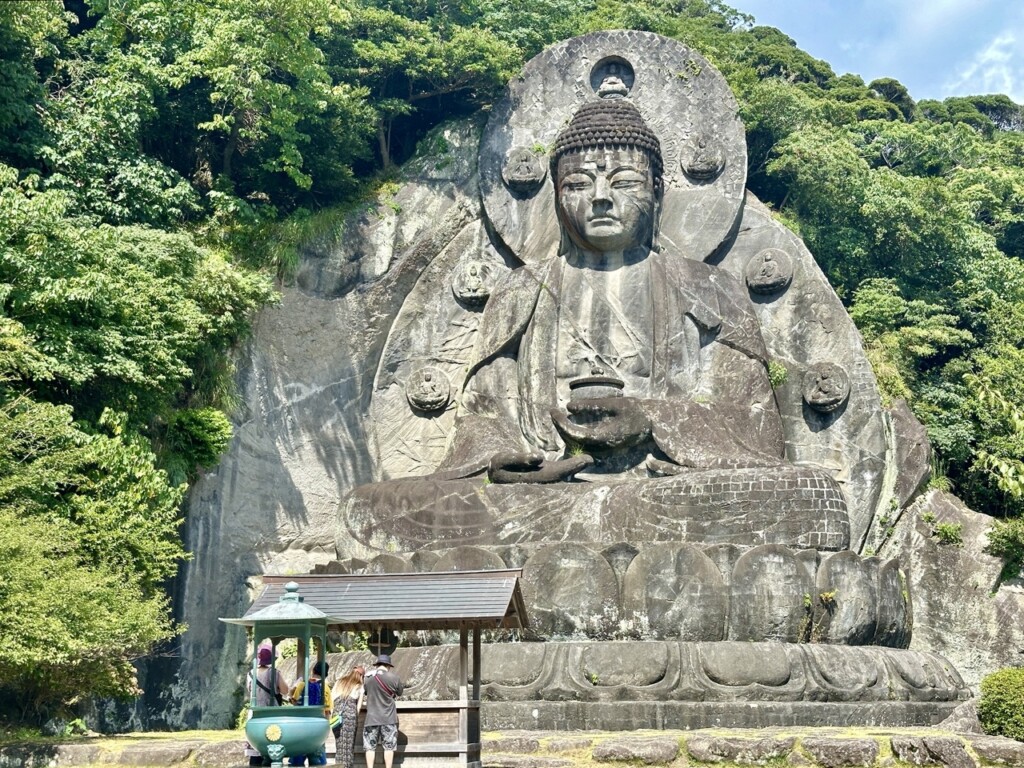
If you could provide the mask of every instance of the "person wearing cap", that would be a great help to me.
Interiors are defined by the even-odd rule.
[[[394,753],[397,747],[398,721],[396,699],[402,692],[404,687],[401,679],[394,671],[390,656],[382,653],[377,658],[375,666],[364,675],[363,683],[366,705],[366,716],[364,721],[363,742],[367,768],[373,768],[378,745],[382,746],[384,751],[385,768],[392,768]]]
[[[278,705],[289,696],[289,687],[283,675],[272,666],[273,650],[265,646],[259,649],[257,656],[258,666],[254,673],[250,670],[248,677],[248,688],[251,701],[254,697],[254,706],[261,707]]]

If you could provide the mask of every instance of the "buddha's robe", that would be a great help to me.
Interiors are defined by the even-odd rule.
[[[475,364],[470,368],[453,441],[444,467],[476,471],[498,451],[541,451],[548,458],[559,458],[566,448],[550,417],[552,408],[564,412],[570,396],[569,382],[599,369],[624,381],[624,394],[640,400],[654,431],[651,451],[674,465],[698,468],[773,466],[782,462],[784,443],[781,421],[767,373],[767,352],[745,287],[723,270],[676,255],[653,253],[644,260],[609,271],[574,268],[561,259],[515,270],[492,296],[481,321]]]

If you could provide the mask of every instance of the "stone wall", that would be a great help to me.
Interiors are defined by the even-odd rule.
[[[999,668],[1024,665],[1024,580],[1019,578],[999,583],[1002,560],[983,552],[993,518],[970,509],[952,494],[933,490],[918,498],[904,512],[896,511],[889,523],[891,535],[879,549],[880,556],[899,558],[908,575],[913,601],[914,627],[911,648],[939,653],[955,665],[968,685],[976,690],[981,677]],[[962,542],[945,541],[935,533],[937,524],[953,525]]]

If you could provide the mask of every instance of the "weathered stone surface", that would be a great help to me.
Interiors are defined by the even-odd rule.
[[[935,764],[948,766],[952,768],[976,768],[976,762],[968,753],[962,740],[954,737],[927,735],[923,736],[893,735],[890,740],[893,753],[901,761],[915,765],[928,765]]]
[[[116,762],[123,765],[168,766],[178,764],[186,761],[193,751],[192,746],[184,745],[153,743],[148,743],[124,748],[117,757]],[[242,752],[242,745],[236,745],[235,763],[241,763],[245,762]]]
[[[337,551],[371,560],[378,552],[414,552],[423,548],[446,549],[459,544],[513,546],[563,541],[584,544],[599,550],[621,543],[690,542],[700,545],[731,544],[746,547],[772,543],[798,549],[843,550],[851,543],[845,503],[838,484],[818,470],[783,465],[766,477],[764,469],[694,470],[676,476],[608,481],[597,477],[586,483],[487,483],[483,478],[445,479],[442,474],[385,481],[355,488],[341,508],[336,533]],[[708,515],[708,509],[729,510],[729,514]]]
[[[720,267],[741,278],[750,259],[769,248],[783,250],[793,262],[793,280],[783,292],[752,296],[769,356],[787,369],[786,380],[775,390],[784,425],[787,459],[827,467],[843,488],[849,507],[851,548],[859,552],[881,497],[887,449],[886,428],[876,381],[864,355],[859,333],[843,306],[800,238],[778,223],[761,203],[748,193],[735,243],[717,262]],[[830,413],[817,413],[804,404],[801,389],[804,373],[814,361],[827,360],[840,365],[850,377],[850,395],[845,405]]]
[[[969,735],[967,738],[972,748],[979,758],[989,763],[1012,766],[1024,766],[1024,743],[1002,737],[978,735]]]
[[[891,747],[894,755],[901,761],[915,765],[925,765],[935,762],[924,743],[924,738],[920,736],[895,735],[890,738]]]
[[[913,414],[904,400],[898,398],[887,409],[896,449],[895,463],[898,470],[895,487],[893,492],[898,508],[903,508],[924,486],[931,474],[931,449],[926,430]]]
[[[819,566],[815,588],[814,615],[813,619],[815,630],[819,635],[815,640],[830,643],[861,645],[871,642],[876,632],[878,612],[877,603],[877,577],[878,561],[874,558],[861,559],[853,552],[847,551],[828,556]]]
[[[618,622],[617,582],[611,566],[598,552],[576,544],[556,544],[545,548],[528,561],[523,573],[523,591],[533,608],[531,623],[537,631],[545,634],[566,635],[590,632],[609,632]]]
[[[646,765],[667,764],[675,760],[679,753],[679,740],[674,737],[666,737],[622,738],[603,741],[594,746],[593,757],[596,762],[640,762]]]
[[[553,738],[547,742],[547,749],[551,752],[563,752],[576,751],[589,748],[593,743],[593,739],[580,737],[581,738]]]
[[[538,739],[533,736],[521,735],[517,736],[503,736],[499,738],[486,740],[481,743],[481,747],[484,754],[497,753],[507,753],[528,754],[536,752],[540,749]]]
[[[573,761],[563,758],[538,756],[495,754],[487,754],[484,760],[484,765],[495,768],[569,768],[573,765]]]
[[[963,734],[983,734],[983,730],[978,717],[976,699],[971,699],[958,706],[939,726],[945,730]]]
[[[501,569],[506,567],[500,556],[493,552],[479,547],[464,546],[449,550],[435,561],[431,567],[432,571],[446,571],[457,570],[461,571],[474,570]]]
[[[801,745],[817,763],[827,768],[840,768],[844,766],[868,766],[873,764],[879,752],[879,745],[874,739],[850,738],[813,737],[802,739]]]
[[[608,730],[679,726],[676,717],[685,717],[691,727],[813,724],[827,716],[825,704],[861,703],[856,720],[827,720],[829,724],[861,722],[883,725],[906,725],[937,722],[970,694],[954,671],[942,658],[910,651],[872,647],[858,648],[812,644],[729,642],[710,643],[561,641],[544,643],[484,644],[482,651],[482,698],[488,702],[483,715],[492,730],[548,728],[554,730],[602,729]],[[393,657],[400,673],[410,682],[404,695],[411,699],[437,700],[457,697],[458,649],[451,646],[397,648]],[[644,708],[651,702],[685,704],[707,711],[702,715],[659,712]],[[331,669],[346,669],[369,658],[365,652],[330,655]],[[576,709],[565,712],[546,705],[566,701]],[[756,690],[757,707],[739,706],[748,700]],[[733,701],[739,705],[719,711],[716,705]],[[498,703],[522,702],[522,707],[498,707]],[[903,708],[906,712],[895,715],[891,708]],[[580,720],[561,721],[563,714]],[[793,706],[807,701],[807,708]],[[855,717],[849,710],[841,717]]]
[[[249,762],[244,753],[244,741],[225,741],[205,744],[194,751],[193,758],[196,764],[202,768],[229,768],[233,766],[246,766]]]
[[[796,737],[750,739],[722,736],[714,736],[703,734],[698,734],[686,739],[686,748],[690,757],[701,762],[727,762],[745,765],[762,765],[772,760],[787,756],[793,749],[796,743]]]
[[[55,747],[57,764],[61,766],[86,766],[101,762],[102,751],[99,746],[90,744],[60,744]]]
[[[924,744],[929,753],[937,763],[953,768],[976,768],[977,764],[973,758],[967,753],[963,741],[954,737],[932,736],[924,736]]]
[[[874,640],[875,644],[905,649],[910,644],[912,628],[912,606],[908,578],[898,559],[894,559],[882,565],[878,572],[876,630]]]
[[[725,638],[729,600],[721,573],[714,562],[693,545],[665,544],[646,549],[631,562],[623,580],[623,602],[626,607],[627,619],[647,628],[647,632],[651,638],[677,638],[685,640],[721,640]]]
[[[899,557],[907,574],[913,605],[914,628],[911,648],[927,648],[940,654],[959,670],[967,684],[975,689],[983,675],[996,669],[1018,664],[1024,649],[1024,582],[1018,579],[998,584],[1002,561],[983,552],[994,518],[974,512],[950,494],[933,490],[916,500],[905,512],[895,527],[894,535],[878,553],[884,557]],[[961,527],[962,546],[941,543],[931,532],[938,522]]]
[[[784,646],[770,643],[760,644],[744,644],[736,642],[701,645],[698,649],[700,669],[712,683],[718,686],[741,687],[755,685],[784,690],[790,688],[796,677],[797,681],[804,676],[799,668],[799,662]]]
[[[742,555],[737,562],[731,579],[729,640],[775,640],[783,642],[798,642],[804,639],[807,618],[805,597],[813,593],[814,581],[794,552],[784,547],[765,545],[753,549]]]

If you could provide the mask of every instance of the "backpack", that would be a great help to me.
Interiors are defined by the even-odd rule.
[[[322,680],[310,680],[308,683],[308,705],[310,706],[323,704],[323,685]]]

